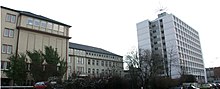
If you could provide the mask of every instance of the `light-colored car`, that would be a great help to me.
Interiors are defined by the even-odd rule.
[[[46,89],[47,87],[47,86],[46,82],[37,82],[36,84],[35,82],[34,89]]]
[[[212,87],[212,85],[208,83],[204,84],[203,83],[200,87],[200,88],[205,89],[211,89]]]

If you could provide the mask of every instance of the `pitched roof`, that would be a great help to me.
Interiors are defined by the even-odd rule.
[[[119,55],[118,55],[103,49],[95,47],[84,45],[75,43],[69,42],[69,48],[81,50],[95,52],[105,54],[117,56],[123,57]]]
[[[6,7],[2,6],[0,7],[6,9],[10,10],[15,11],[21,14],[22,15],[24,15],[36,18],[47,21],[54,23],[59,24],[66,26],[71,27],[71,26],[57,21],[43,16],[35,14],[30,12],[17,10]]]

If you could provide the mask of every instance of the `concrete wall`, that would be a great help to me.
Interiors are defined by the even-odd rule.
[[[67,39],[54,36],[51,35],[38,33],[31,31],[20,29],[20,33],[18,47],[18,52],[21,53],[26,52],[26,50],[32,51],[35,50],[40,50],[44,51],[44,47],[47,46],[52,46],[53,48],[57,48],[57,50],[58,54],[62,57],[60,58],[65,58],[66,60],[66,45]]]
[[[16,49],[17,37],[18,30],[16,28],[16,23],[17,25],[16,21],[17,23],[19,13],[5,9],[2,8],[1,11],[1,19],[2,17],[1,22],[1,34],[2,32],[1,37],[1,48],[3,43],[4,44],[12,45],[12,53],[15,53]],[[14,36],[12,37],[4,37],[4,32],[5,28],[13,29],[14,31]],[[6,17],[7,13],[10,14],[16,15],[16,19],[15,23],[7,22],[6,21]],[[9,61],[7,58],[11,55],[5,54],[1,54],[2,58],[1,56],[1,61]]]
[[[137,29],[138,43],[138,49],[146,49],[151,50],[152,49],[151,46],[150,35],[149,22],[150,21],[146,20],[144,21],[143,21],[137,24]]]

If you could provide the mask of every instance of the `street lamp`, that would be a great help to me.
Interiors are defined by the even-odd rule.
[[[59,71],[59,68],[61,64],[59,62],[57,65],[57,71]]]
[[[26,59],[27,66],[27,70],[30,71],[30,67],[31,61],[30,59]]]
[[[46,60],[44,60],[42,64],[43,66],[43,71],[45,71],[45,67],[47,64]]]

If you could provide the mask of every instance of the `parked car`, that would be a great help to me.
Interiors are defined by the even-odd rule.
[[[183,89],[201,89],[193,85],[188,85],[190,86],[184,86]]]
[[[213,85],[212,87],[212,84],[206,83],[207,84],[202,84],[200,87],[200,89],[212,89]]]
[[[38,82],[34,84],[34,89],[46,89],[47,87],[47,83],[45,82]]]

